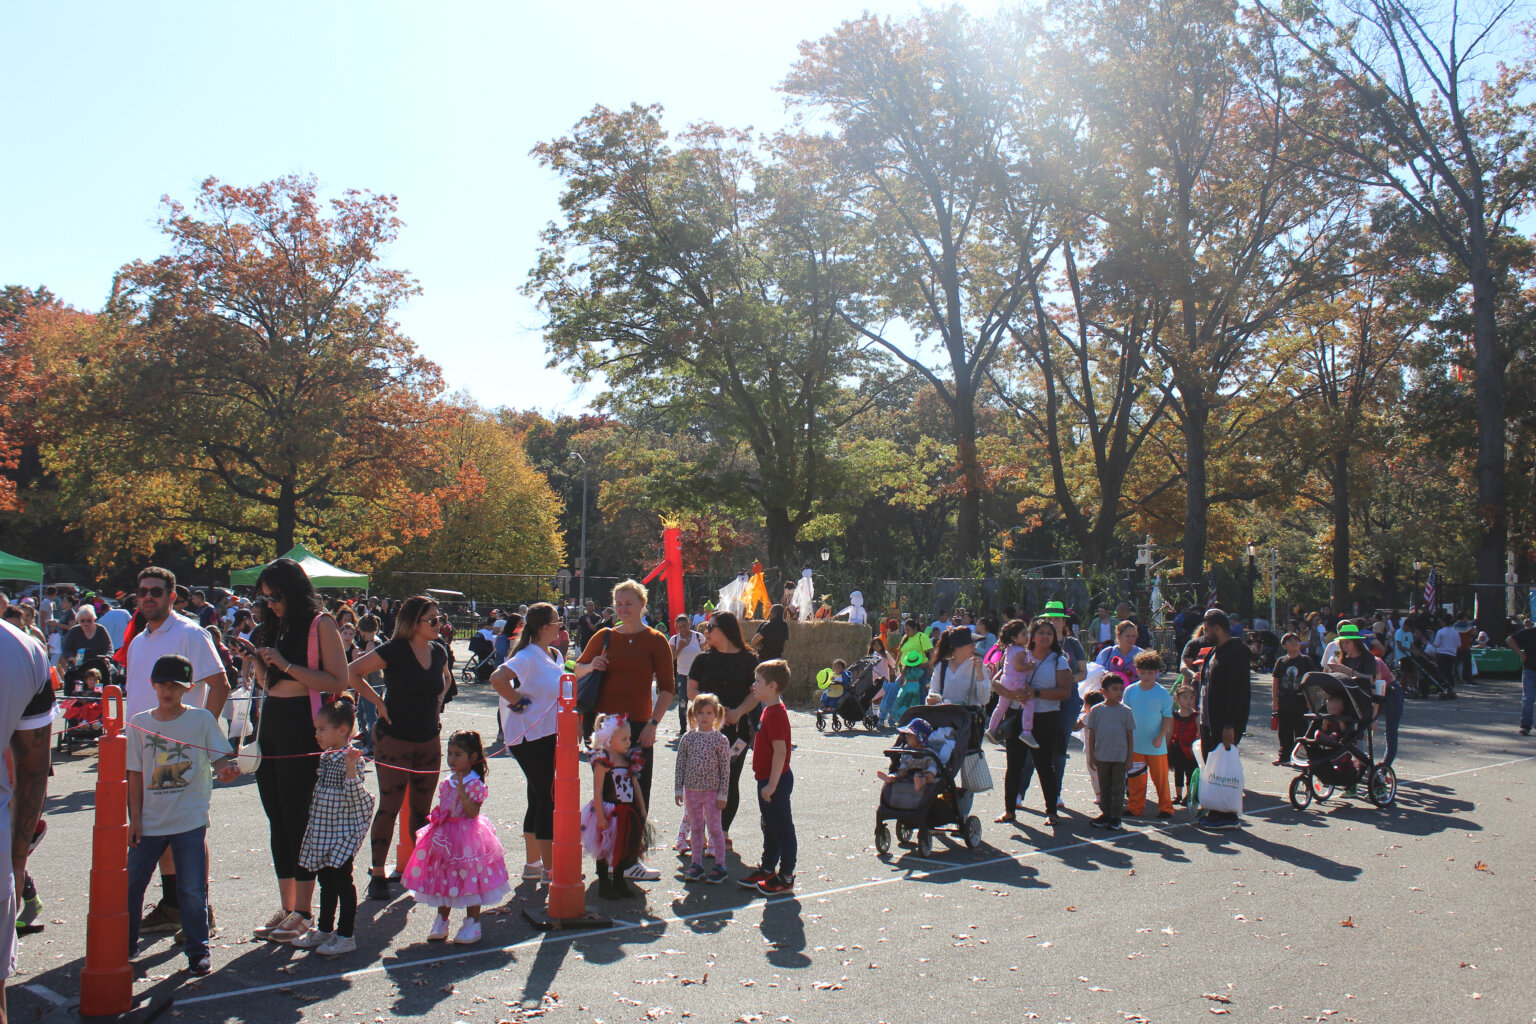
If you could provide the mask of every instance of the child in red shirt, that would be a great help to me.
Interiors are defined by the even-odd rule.
[[[798,849],[791,809],[793,775],[789,768],[791,730],[782,694],[791,681],[789,667],[784,659],[770,659],[757,666],[752,692],[763,705],[762,717],[754,740],[753,769],[756,781],[765,851],[759,869],[739,880],[739,885],[770,895],[792,891]]]

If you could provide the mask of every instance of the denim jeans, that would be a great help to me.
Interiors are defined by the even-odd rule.
[[[1399,724],[1404,710],[1405,700],[1404,689],[1400,682],[1395,680],[1387,685],[1385,693],[1382,714],[1385,720],[1385,753],[1383,759],[1384,763],[1391,764],[1395,759],[1398,747],[1398,736]],[[1527,683],[1528,693],[1531,686]]]
[[[371,754],[373,747],[373,727],[377,720],[378,709],[372,702],[364,699],[359,701],[356,711],[357,723],[361,733],[362,746],[365,752]],[[383,694],[383,685],[376,687],[381,697]]]
[[[1536,671],[1525,669],[1522,673],[1523,690],[1519,724],[1521,728],[1528,729],[1533,728],[1533,712],[1536,712]]]
[[[138,845],[128,850],[129,896],[129,948],[131,956],[137,945],[145,893],[162,853],[169,847],[173,857],[182,927],[186,934],[185,951],[190,962],[209,955],[208,939],[206,827],[171,835],[141,836]]]
[[[764,841],[764,851],[761,866],[764,871],[776,872],[792,879],[797,865],[798,845],[792,817],[791,800],[794,779],[787,767],[781,774],[779,782],[771,799],[763,799],[762,792],[766,782],[757,782],[761,825]]]

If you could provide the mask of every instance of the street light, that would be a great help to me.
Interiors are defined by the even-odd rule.
[[[820,552],[820,556],[821,560],[824,564],[830,562],[831,553],[825,546]]]
[[[583,478],[581,524],[581,534],[579,564],[579,603],[584,609],[585,603],[585,586],[587,563],[586,555],[588,468],[587,461],[579,452],[571,451],[566,458],[574,458],[580,461],[583,468]]]
[[[1248,628],[1252,629],[1254,602],[1254,588],[1257,574],[1256,561],[1258,546],[1256,542],[1249,542],[1247,546],[1248,566],[1248,575],[1245,599],[1246,609],[1245,617]]]
[[[210,564],[210,588],[216,586],[216,572],[217,550],[219,542],[219,537],[214,534],[209,534],[206,539],[208,544]]]

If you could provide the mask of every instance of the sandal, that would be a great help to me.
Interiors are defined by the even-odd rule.
[[[1017,819],[1014,815],[1006,813],[994,819],[994,823],[1016,823]]]
[[[1060,826],[1059,820],[1053,816],[1046,816],[1043,823],[1047,826],[1052,828],[1056,828]]]

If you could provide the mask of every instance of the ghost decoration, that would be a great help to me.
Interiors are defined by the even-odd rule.
[[[814,611],[814,588],[811,569],[807,568],[803,570],[801,579],[796,583],[793,594],[793,603],[798,613],[800,621],[811,622]]]
[[[744,616],[745,611],[744,596],[748,583],[748,576],[744,572],[738,574],[734,580],[719,590],[717,610],[731,613],[739,618]]]
[[[839,612],[836,617],[841,618],[846,617],[849,622],[855,624],[867,624],[867,615],[863,602],[863,597],[861,591],[853,591],[850,595],[850,605]]]

